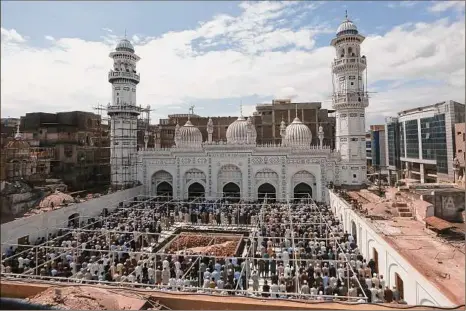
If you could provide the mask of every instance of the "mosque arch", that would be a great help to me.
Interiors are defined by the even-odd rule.
[[[241,194],[240,186],[237,184],[233,182],[229,182],[224,185],[222,191],[223,189],[223,196],[226,198],[239,199]]]
[[[156,188],[156,195],[159,196],[173,197],[173,189],[171,184],[166,181],[162,181],[164,182],[159,183]]]
[[[354,220],[351,220],[351,234],[356,242],[356,244],[358,240],[357,239],[358,234],[357,232],[357,228],[356,224]]]
[[[205,197],[205,189],[203,185],[201,183],[197,182],[193,182],[188,188],[188,198],[191,199],[199,197]]]
[[[294,187],[294,198],[298,199],[312,197],[312,187],[306,183],[302,182],[301,182]]]
[[[308,197],[308,195],[313,196],[314,187],[316,184],[316,179],[313,174],[306,170],[301,170],[294,174],[291,180],[292,188],[293,186],[294,197],[297,198]]]
[[[202,170],[195,168],[191,168],[184,173],[184,198],[198,197],[201,193],[205,197],[205,188],[207,183],[207,179],[206,175]],[[195,191],[190,191],[193,185],[194,189],[195,187]],[[194,192],[200,193],[195,196]],[[195,183],[200,184],[194,186]],[[202,191],[201,189],[199,186],[202,186]]]
[[[158,195],[159,192],[163,192],[167,193],[171,192],[171,197],[173,193],[173,175],[168,172],[164,170],[159,170],[152,175],[151,179],[152,191],[151,190],[152,195]],[[163,185],[160,187],[158,186]],[[168,183],[169,187],[167,185]]]
[[[262,201],[265,199],[263,198],[267,198],[267,200],[275,200],[276,198],[276,190],[275,186],[270,183],[264,183],[259,186],[257,191],[258,193],[258,198],[261,202]]]
[[[76,228],[79,227],[79,221],[80,217],[79,213],[74,213],[68,217],[68,227]]]
[[[242,182],[242,173],[239,167],[235,165],[231,164],[227,164],[220,167],[217,177],[218,193],[223,193],[225,198],[225,189],[232,189],[235,187],[232,185],[228,185],[231,183],[235,184],[239,189],[238,191],[234,190],[228,192],[231,194],[236,193],[240,193]]]

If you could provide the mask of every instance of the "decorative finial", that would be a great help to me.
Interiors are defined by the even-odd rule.
[[[298,115],[298,107],[296,102],[295,107],[295,116],[297,119]]]
[[[190,114],[189,112],[188,116],[188,120],[190,120],[191,115],[195,114],[194,113],[194,110],[195,106],[193,105],[189,107]]]
[[[345,19],[348,20],[348,14],[346,9],[345,12]]]
[[[124,36],[125,40],[127,37],[127,31],[125,27]]]
[[[21,140],[20,125],[20,121],[18,121],[17,127],[17,131],[15,137],[15,139],[19,140],[20,138]]]
[[[240,108],[240,116],[243,117],[243,108],[242,101],[241,99]]]

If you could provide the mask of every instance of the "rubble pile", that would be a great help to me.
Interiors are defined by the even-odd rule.
[[[217,237],[210,235],[200,235],[196,233],[182,233],[177,239],[173,241],[167,250],[168,253],[202,254],[207,254],[217,256],[234,256],[238,244],[241,238],[233,236],[231,237]]]
[[[77,287],[60,287],[50,288],[26,300],[32,303],[56,307],[60,309],[71,310],[139,310],[146,304],[147,300],[139,298],[137,295],[126,292],[122,294],[99,288],[82,286]]]

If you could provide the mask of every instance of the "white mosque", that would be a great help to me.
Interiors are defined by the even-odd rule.
[[[200,130],[188,120],[183,126],[177,125],[175,132],[175,145],[168,149],[147,149],[148,135],[144,136],[147,148],[138,151],[136,137],[137,118],[142,109],[136,105],[136,86],[141,78],[136,72],[136,63],[140,58],[136,55],[132,44],[126,39],[121,40],[110,56],[114,61],[114,68],[109,73],[109,81],[112,85],[112,105],[108,105],[108,113],[111,118],[111,156],[112,184],[116,186],[130,185],[138,181],[144,185],[147,195],[168,194],[179,200],[201,195],[208,199],[215,199],[226,195],[239,197],[244,200],[254,200],[264,195],[283,201],[309,193],[316,201],[328,201],[326,189],[330,182],[336,185],[359,186],[366,182],[365,125],[365,109],[368,105],[368,98],[363,79],[363,73],[366,68],[366,57],[361,55],[360,45],[366,37],[359,34],[356,25],[346,17],[330,44],[335,47],[336,57],[332,65],[333,79],[333,107],[336,111],[336,150],[323,145],[323,130],[319,127],[319,145],[311,145],[312,133],[297,117],[288,125],[282,121],[280,131],[282,142],[276,145],[256,145],[257,133],[250,119],[241,115],[227,129],[226,142],[212,141],[213,123],[209,120],[207,141],[203,141]]]

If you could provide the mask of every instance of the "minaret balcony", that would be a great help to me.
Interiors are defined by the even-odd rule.
[[[332,101],[332,105],[334,109],[360,108],[364,108],[368,107],[369,103],[367,93],[361,92],[356,92],[352,93],[345,93],[347,94],[339,93],[334,95]]]
[[[366,64],[366,59],[361,57],[344,57],[346,58],[336,59],[334,60],[332,65],[332,69],[338,69],[336,70],[343,68],[347,65],[356,65],[360,70],[364,70],[366,68],[367,62]]]
[[[116,71],[111,70],[108,74],[108,79],[110,83],[114,80],[119,79],[130,79],[136,82],[137,83],[139,83],[140,79],[140,75],[135,73],[128,72],[124,72]]]

